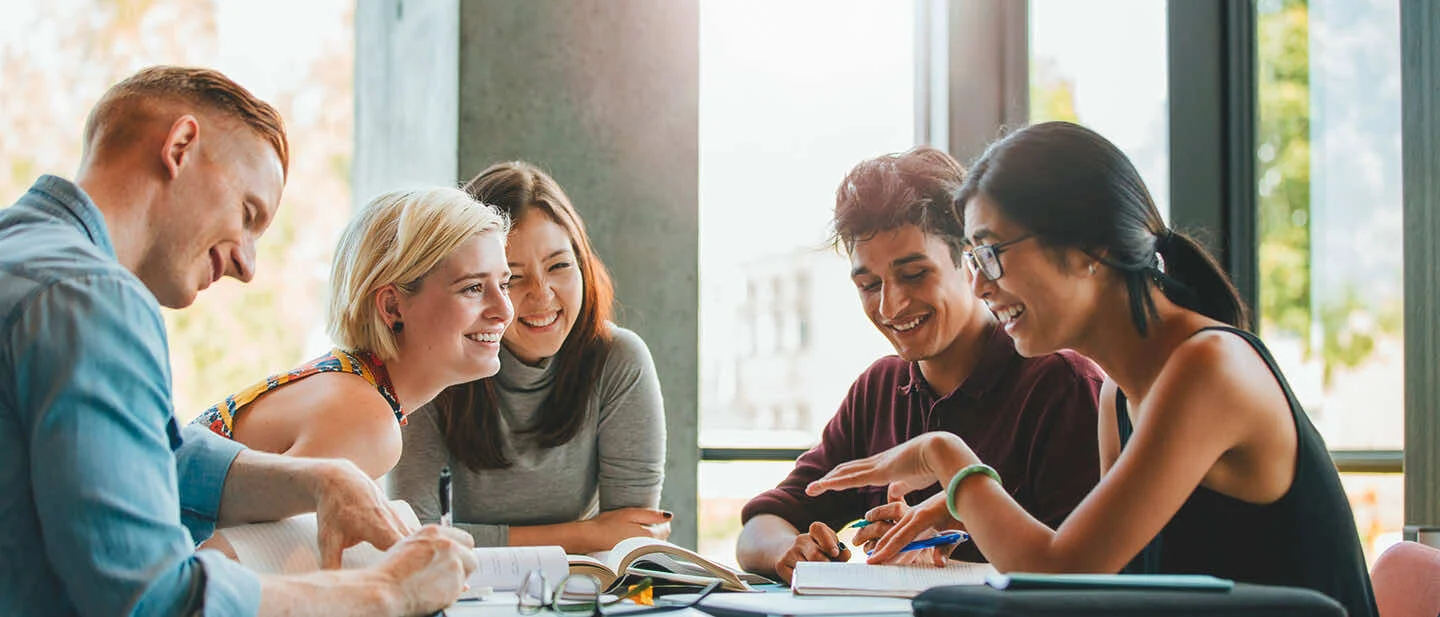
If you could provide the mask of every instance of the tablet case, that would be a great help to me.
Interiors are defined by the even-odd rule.
[[[933,588],[913,598],[912,607],[917,617],[959,616],[964,617],[1099,617],[1156,616],[1181,617],[1346,617],[1346,612],[1338,602],[1318,592],[1307,589],[1237,583],[1230,592],[1157,590],[997,590],[988,586],[949,586]]]

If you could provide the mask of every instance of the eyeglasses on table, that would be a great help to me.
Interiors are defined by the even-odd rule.
[[[632,608],[617,606],[626,599],[630,599],[654,588],[654,580],[646,577],[614,597],[607,597],[598,579],[589,574],[569,574],[552,586],[543,571],[533,570],[527,574],[518,591],[519,601],[518,612],[523,615],[534,615],[546,610],[569,615],[597,617],[608,614],[629,615],[642,615],[681,610],[697,606],[702,599],[720,587],[719,581],[710,583],[691,601],[683,605]]]

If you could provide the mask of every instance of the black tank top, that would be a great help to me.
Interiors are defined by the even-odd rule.
[[[1345,607],[1350,617],[1376,617],[1377,611],[1351,508],[1323,439],[1308,419],[1265,345],[1249,332],[1227,327],[1211,327],[1200,330],[1223,330],[1241,337],[1255,349],[1283,389],[1298,431],[1294,481],[1287,493],[1268,505],[1253,504],[1198,486],[1161,531],[1125,569],[1127,573],[1204,573],[1248,583],[1293,586],[1313,589],[1332,597]],[[1133,433],[1124,394],[1117,392],[1116,407],[1120,441],[1122,450]]]

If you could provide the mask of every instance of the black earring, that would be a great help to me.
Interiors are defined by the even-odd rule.
[[[404,328],[404,324],[400,321],[396,321],[391,327],[392,331],[397,334],[401,333]]]

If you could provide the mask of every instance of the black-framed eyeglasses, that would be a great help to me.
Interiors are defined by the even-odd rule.
[[[1034,234],[1027,234],[1016,239],[994,244],[976,246],[962,253],[963,262],[972,274],[982,273],[991,281],[997,280],[1005,274],[998,256],[1009,247],[1034,237]]]
[[[563,578],[552,588],[543,572],[539,570],[532,570],[527,575],[518,591],[519,599],[518,612],[523,615],[533,615],[545,610],[574,615],[601,616],[609,612],[605,609],[650,590],[654,587],[653,579],[647,577],[613,597],[607,597],[597,578],[587,574],[570,574]],[[619,608],[616,613],[626,615],[649,614],[679,610],[696,606],[704,598],[720,586],[719,581],[706,586],[692,601],[682,605],[653,607]]]

